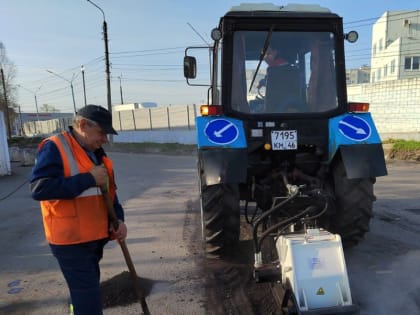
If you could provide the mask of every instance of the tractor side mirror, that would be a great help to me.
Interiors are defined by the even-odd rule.
[[[184,77],[188,79],[192,79],[196,78],[196,69],[197,71],[196,61],[195,57],[189,56],[185,56],[184,59]]]

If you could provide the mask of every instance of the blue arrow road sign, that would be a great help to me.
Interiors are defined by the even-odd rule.
[[[238,138],[239,132],[237,126],[232,122],[228,120],[224,119],[215,119],[208,122],[206,126],[204,131],[210,141],[216,144],[229,144],[233,142]]]
[[[357,141],[362,141],[368,139],[371,135],[371,128],[368,122],[360,117],[349,115],[340,120],[338,124],[338,128],[342,135],[352,140]]]

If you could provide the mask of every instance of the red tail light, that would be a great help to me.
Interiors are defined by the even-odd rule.
[[[350,102],[349,102],[348,105],[348,112],[368,112],[369,110],[369,103]]]
[[[202,116],[215,116],[220,115],[223,113],[222,108],[222,106],[218,105],[201,105],[200,108],[200,112]]]

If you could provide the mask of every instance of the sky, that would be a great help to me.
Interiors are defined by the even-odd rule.
[[[104,40],[102,32],[103,18],[101,11],[86,0],[0,0],[0,41],[4,45],[8,59],[14,66],[16,73],[11,83],[15,86],[14,97],[22,112],[36,112],[35,95],[40,109],[45,103],[63,112],[73,112],[72,83],[76,108],[84,107],[83,76],[80,68],[83,64],[87,104],[107,105]],[[239,0],[91,0],[103,10],[107,24],[111,80],[111,104],[155,102],[162,106],[205,103],[207,96],[207,88],[188,86],[183,76],[182,64],[185,48],[189,46],[201,46],[211,42],[210,31],[218,25],[220,19],[231,7],[247,1]],[[288,3],[318,4],[343,17],[345,31],[356,30],[359,34],[359,41],[353,44],[346,44],[346,68],[357,68],[365,64],[370,65],[371,37],[372,24],[386,11],[419,10],[420,4],[415,0],[293,0],[289,2],[264,0],[251,2],[271,2],[277,5],[284,5]],[[4,72],[8,71],[10,64],[4,64]]]

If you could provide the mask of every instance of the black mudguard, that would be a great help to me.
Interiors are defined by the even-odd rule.
[[[246,149],[226,149],[213,148],[209,149],[202,149],[198,151],[199,163],[202,173],[203,184],[208,185],[212,185],[224,183],[241,183],[246,182],[248,158]]]
[[[372,178],[387,175],[387,171],[382,144],[378,143],[379,144],[368,144],[346,145],[340,146],[339,150],[346,170],[347,178],[351,179],[362,178]]]

